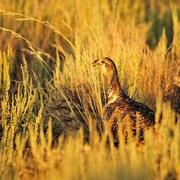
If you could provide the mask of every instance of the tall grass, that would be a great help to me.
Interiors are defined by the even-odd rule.
[[[179,115],[175,113],[171,106],[171,102],[163,102],[169,100],[178,103],[179,95],[176,90],[179,86],[178,82],[180,70],[179,27],[179,6],[178,1],[172,1],[166,5],[162,2],[150,1],[150,5],[144,0],[134,1],[106,1],[86,0],[82,1],[28,0],[17,0],[12,2],[8,0],[0,0],[0,96],[1,101],[0,108],[0,133],[1,137],[0,148],[0,179],[112,179],[178,179],[180,169],[179,119],[176,124],[174,119],[178,119]],[[96,124],[101,116],[103,106],[106,100],[104,89],[96,71],[92,68],[91,63],[96,57],[108,56],[112,57],[117,65],[122,87],[129,96],[149,106],[156,111],[156,123],[154,129],[148,130],[145,134],[145,144],[137,146],[133,137],[127,145],[123,140],[123,135],[120,134],[121,143],[119,148],[113,147],[113,141],[107,148],[106,137],[106,132],[100,137],[97,130]],[[161,18],[166,11],[171,12],[173,23],[173,33],[174,37],[171,46],[167,50],[167,37],[164,29],[160,38],[153,51],[148,48],[147,41],[148,33],[156,18]],[[63,111],[54,109],[65,103],[68,110],[68,118],[73,119],[70,123],[71,130],[64,126]],[[57,127],[66,131],[66,136],[60,136],[54,144],[54,133],[53,129]],[[84,143],[84,129],[89,132],[89,143]],[[74,92],[77,96],[75,101],[68,95],[67,91]],[[67,60],[63,61],[60,53],[64,54]],[[59,71],[64,63],[63,71]],[[150,36],[153,41],[154,36]],[[52,48],[56,50],[51,52]]]

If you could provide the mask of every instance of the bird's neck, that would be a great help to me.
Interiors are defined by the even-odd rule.
[[[108,96],[108,103],[112,103],[112,102],[116,101],[116,99],[120,97],[120,96],[124,94],[122,89],[120,83],[117,72],[117,69],[115,72],[114,71],[111,79],[109,79],[108,90],[107,94]]]

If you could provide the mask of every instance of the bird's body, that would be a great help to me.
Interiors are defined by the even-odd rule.
[[[139,140],[143,140],[143,133],[145,129],[149,127],[154,125],[155,122],[154,113],[152,110],[145,105],[134,100],[128,97],[123,91],[121,87],[116,66],[114,62],[109,58],[105,57],[105,58],[95,60],[93,63],[94,66],[98,65],[102,67],[102,72],[104,75],[107,83],[107,87],[108,101],[106,105],[105,103],[103,117],[104,121],[111,125],[111,128],[114,139],[117,142],[119,142],[118,137],[119,126],[123,127],[122,131],[123,130],[127,137],[128,125],[126,124],[130,124],[130,127],[134,135],[135,135],[138,127],[139,131]]]
[[[112,131],[114,139],[118,144],[119,142],[118,137],[119,127],[120,124],[121,128],[121,129],[126,137],[127,139],[129,128],[130,127],[132,134],[135,135],[137,134],[138,138],[138,142],[143,140],[143,138],[144,130],[151,126],[153,126],[155,122],[154,119],[154,112],[149,108],[143,104],[135,101],[131,99],[127,96],[124,93],[123,98],[123,99],[119,97],[114,102],[106,104],[104,107],[104,111],[103,116],[104,120],[109,123],[112,127]],[[137,133],[137,127],[139,131],[138,135]]]

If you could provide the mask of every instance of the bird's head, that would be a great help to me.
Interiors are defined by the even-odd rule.
[[[94,66],[92,67],[97,67],[104,76],[105,78],[105,84],[107,85],[108,95],[108,103],[113,102],[117,99],[119,95],[122,91],[119,80],[118,75],[117,69],[115,63],[110,58],[106,57],[102,58],[100,58],[93,61],[92,65]]]
[[[116,69],[115,63],[111,59],[107,57],[105,57],[97,59],[92,62],[93,67],[97,67],[100,68],[100,72],[104,74],[102,75],[105,75],[105,77],[108,76],[109,76],[109,77],[114,75],[114,72],[115,74],[117,70]]]

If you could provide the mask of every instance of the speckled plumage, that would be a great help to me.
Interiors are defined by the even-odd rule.
[[[107,104],[105,104],[103,111],[104,111],[103,116],[103,120],[109,124],[111,126],[112,134],[114,138],[115,143],[119,143],[118,135],[119,131],[119,126],[121,126],[123,131],[124,131],[125,136],[128,136],[127,132],[128,126],[128,122],[130,123],[130,127],[134,136],[136,133],[138,127],[139,129],[139,134],[138,134],[140,142],[143,138],[143,134],[144,130],[151,126],[153,126],[155,122],[154,112],[149,108],[145,105],[134,100],[128,97],[123,91],[121,87],[116,66],[114,62],[109,58],[105,57],[105,58],[98,59],[93,62],[93,66],[98,66],[102,67],[103,65],[102,72],[106,78],[108,95],[108,100]]]

